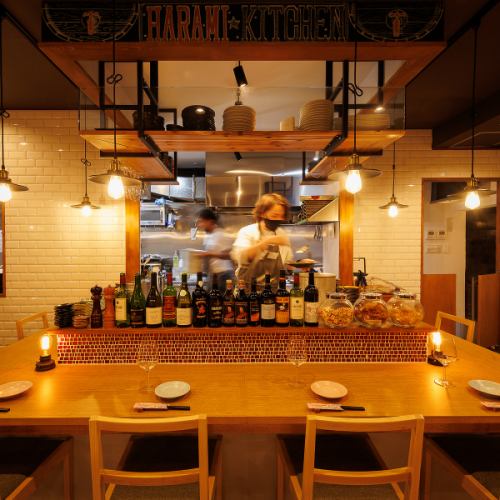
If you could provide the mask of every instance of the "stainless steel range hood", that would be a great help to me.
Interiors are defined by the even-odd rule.
[[[315,196],[301,196],[300,199],[302,203],[301,208],[300,217],[301,219],[299,223],[326,223],[339,221],[338,198],[332,195],[319,195]]]
[[[207,186],[206,199],[207,205],[221,209],[247,208],[250,209],[254,207],[257,201],[263,194],[275,192],[284,195],[292,207],[300,205],[299,192],[299,185],[296,177],[290,176],[278,176],[276,177],[268,176],[246,175],[236,176],[210,176],[206,177],[206,188]]]

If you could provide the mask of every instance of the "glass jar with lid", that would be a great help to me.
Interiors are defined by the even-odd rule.
[[[415,294],[407,292],[397,292],[388,302],[389,318],[395,326],[406,327],[410,327],[414,326],[423,320],[424,314],[424,310],[422,305],[416,298]]]
[[[386,303],[383,301],[381,293],[371,292],[365,292],[360,294],[360,296],[354,306],[354,314],[355,318],[361,325],[374,328],[383,326],[389,316],[388,309]]]
[[[352,322],[354,314],[354,309],[352,304],[347,298],[346,293],[339,293],[331,292],[327,294],[327,299],[321,303],[318,312],[320,317],[326,326],[333,328],[338,328],[347,327]]]

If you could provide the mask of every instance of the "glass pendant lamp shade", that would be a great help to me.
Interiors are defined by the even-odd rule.
[[[396,161],[395,156],[396,150],[395,141],[393,144],[393,153],[392,176],[392,194],[388,203],[379,207],[381,209],[388,210],[389,217],[394,218],[398,216],[400,209],[408,208],[408,205],[402,204],[398,202],[395,196],[395,179]]]

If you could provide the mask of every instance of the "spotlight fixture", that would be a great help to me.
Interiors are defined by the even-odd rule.
[[[379,105],[374,109],[375,113],[380,113],[384,111],[385,111],[385,107],[383,105]]]
[[[116,113],[116,85],[122,80],[123,75],[116,72],[116,0],[113,0],[113,18],[112,63],[112,73],[106,80],[109,85],[112,85],[113,91],[113,122],[114,154],[111,161],[110,168],[106,173],[91,176],[89,179],[93,182],[101,184],[108,184],[108,195],[114,199],[119,199],[123,197],[125,193],[125,187],[138,187],[142,184],[140,180],[132,177],[120,169],[120,163],[117,157],[117,136]]]
[[[408,206],[398,202],[395,196],[395,171],[396,167],[395,163],[395,157],[396,147],[394,141],[393,146],[393,153],[392,176],[392,194],[388,203],[379,207],[381,209],[387,209],[389,217],[394,218],[399,214],[399,209],[407,208]]]
[[[243,87],[248,85],[248,81],[247,81],[245,73],[240,61],[238,61],[238,65],[233,68],[233,70],[236,82],[238,87]]]
[[[0,181],[0,202],[8,202],[12,197],[12,191],[27,191],[28,187],[12,182],[6,169],[4,163],[4,159],[5,155],[4,150],[4,144],[5,140],[4,133],[4,120],[9,118],[10,115],[4,107],[3,98],[3,91],[4,87],[3,82],[3,55],[2,32],[2,19],[0,19],[0,107],[1,129],[1,158]]]
[[[357,84],[357,49],[358,51],[357,41],[354,42],[354,66],[353,83],[348,84],[349,91],[353,92],[354,100],[354,113],[353,136],[353,152],[346,167],[342,170],[337,172],[333,177],[346,176],[345,184],[345,188],[349,193],[354,194],[358,192],[362,189],[362,178],[368,178],[375,177],[381,174],[381,170],[367,168],[363,167],[360,162],[360,158],[357,152],[357,97],[363,96],[363,90]]]
[[[237,161],[241,161],[243,158],[241,154],[242,153],[236,152],[234,152],[234,156]]]

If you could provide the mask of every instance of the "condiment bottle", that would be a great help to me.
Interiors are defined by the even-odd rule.
[[[91,290],[93,305],[93,309],[91,315],[91,328],[102,328],[103,324],[103,319],[101,307],[100,303],[102,291],[102,288],[97,285],[95,285]]]

